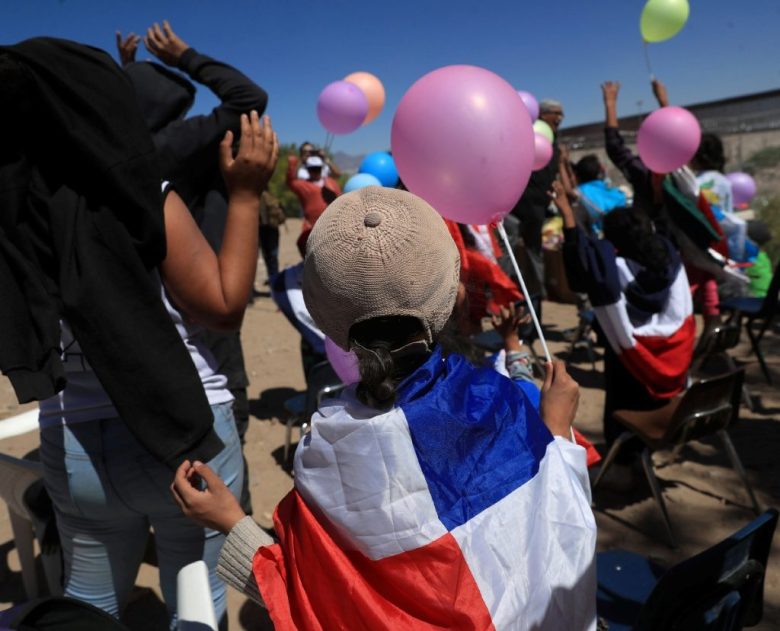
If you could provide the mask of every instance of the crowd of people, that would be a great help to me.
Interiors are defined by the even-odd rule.
[[[551,162],[536,172],[506,222],[527,269],[530,296],[523,296],[493,227],[448,222],[400,183],[396,189],[369,187],[342,195],[338,165],[307,141],[287,161],[286,184],[301,203],[300,264],[279,270],[279,230],[286,213],[266,187],[279,159],[279,142],[265,113],[269,95],[239,70],[192,48],[166,23],[152,25],[143,37],[117,34],[119,66],[104,52],[65,40],[38,38],[0,48],[0,112],[6,133],[0,151],[0,280],[2,288],[0,366],[22,401],[40,400],[41,459],[64,557],[64,593],[119,618],[126,605],[153,529],[163,595],[173,629],[176,624],[176,574],[194,560],[206,562],[216,616],[226,629],[226,582],[267,608],[278,629],[408,629],[413,621],[437,628],[596,629],[595,533],[588,471],[600,458],[593,446],[573,428],[580,392],[561,361],[541,364],[525,341],[532,337],[526,306],[532,300],[541,319],[545,285],[541,226],[553,212],[563,217],[563,265],[582,314],[592,313],[605,350],[604,438],[609,447],[620,432],[611,414],[619,408],[654,410],[685,390],[696,344],[696,309],[704,316],[704,334],[720,320],[719,297],[723,291],[766,291],[772,267],[761,247],[770,237],[764,227],[741,220],[732,206],[722,141],[707,133],[689,166],[667,175],[652,173],[623,141],[617,117],[619,83],[604,83],[605,151],[631,188],[612,187],[595,154],[575,161],[556,139]],[[253,289],[258,251],[262,253],[273,299],[300,334],[303,373],[326,359],[325,338],[356,357],[360,380],[321,407],[294,457],[294,490],[279,504],[271,533],[253,521],[244,443],[250,413],[240,328]],[[189,116],[196,82],[213,91],[220,103],[207,115]],[[557,136],[564,114],[560,101],[542,100],[539,114]],[[749,263],[749,286],[725,272],[721,260]],[[619,455],[625,481],[638,455],[629,442]],[[134,61],[141,40],[158,62]],[[662,82],[652,86],[661,107],[669,102]]]

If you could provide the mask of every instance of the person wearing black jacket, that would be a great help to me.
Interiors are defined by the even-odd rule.
[[[165,20],[162,25],[155,24],[148,29],[143,39],[146,49],[163,63],[135,62],[140,38],[131,32],[125,39],[117,32],[117,46],[120,60],[135,88],[138,102],[153,138],[163,177],[175,184],[177,192],[182,196],[215,252],[220,250],[227,214],[227,199],[218,166],[216,149],[225,132],[238,130],[240,113],[253,110],[262,115],[267,105],[268,95],[262,88],[235,68],[198,52],[176,34]],[[248,382],[239,331],[222,332],[206,330],[199,336],[215,358],[219,372],[228,378],[227,386],[234,396],[233,413],[242,447],[249,422]],[[179,70],[192,80],[209,88],[221,102],[209,114],[185,117],[193,103],[196,88],[187,78],[169,68]],[[248,469],[245,458],[241,501],[246,514],[252,514]]]

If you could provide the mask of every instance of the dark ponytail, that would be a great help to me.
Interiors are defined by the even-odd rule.
[[[357,387],[357,396],[361,402],[371,407],[382,409],[389,407],[395,402],[397,385],[427,358],[428,353],[422,348],[410,353],[394,353],[415,341],[424,339],[424,331],[422,325],[418,319],[406,316],[376,318],[353,325],[350,331],[351,348],[357,356],[361,380]]]

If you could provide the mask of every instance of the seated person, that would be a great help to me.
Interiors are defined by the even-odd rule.
[[[309,235],[303,292],[313,320],[339,347],[356,352],[361,379],[338,400],[328,401],[313,418],[312,432],[300,443],[295,456],[295,488],[278,506],[274,523],[281,542],[276,544],[242,511],[216,475],[202,463],[184,463],[177,471],[173,492],[185,513],[230,535],[221,555],[224,578],[267,607],[277,628],[374,630],[419,627],[457,629],[522,628],[595,630],[595,524],[591,509],[585,450],[572,442],[571,424],[577,409],[578,388],[561,363],[548,364],[539,413],[522,390],[492,369],[473,366],[458,353],[446,354],[437,341],[454,308],[459,282],[459,255],[443,221],[427,203],[405,191],[367,188],[344,195],[325,212]],[[426,266],[419,266],[420,252],[426,252]]]

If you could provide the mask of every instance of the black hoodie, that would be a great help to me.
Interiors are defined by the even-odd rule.
[[[0,368],[10,379],[20,402],[48,398],[66,386],[60,355],[59,318],[67,319],[90,363],[128,428],[151,453],[173,467],[185,458],[207,461],[223,448],[212,428],[213,418],[196,369],[159,297],[159,288],[151,272],[166,256],[159,169],[152,141],[136,105],[130,81],[105,52],[66,40],[36,38],[0,49],[0,118],[18,142],[0,143]]]

